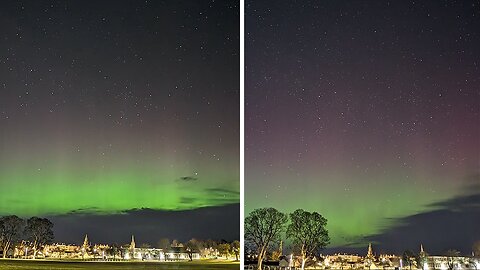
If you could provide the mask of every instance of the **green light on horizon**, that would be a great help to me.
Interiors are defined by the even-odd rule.
[[[214,179],[223,179],[231,177],[227,171],[215,170],[206,170],[201,177],[212,179],[208,181],[203,179],[192,181],[184,181],[180,179],[178,171],[166,168],[154,168],[146,166],[135,168],[130,168],[103,170],[82,170],[65,168],[61,170],[27,170],[21,167],[12,168],[8,170],[4,169],[0,171],[0,179],[9,179],[9,181],[2,181],[2,187],[0,191],[0,215],[15,214],[20,216],[65,214],[74,211],[90,213],[109,213],[123,211],[138,208],[148,208],[166,210],[186,210],[209,206],[217,206],[239,202],[239,187],[238,180],[234,179],[230,181],[218,181]]]

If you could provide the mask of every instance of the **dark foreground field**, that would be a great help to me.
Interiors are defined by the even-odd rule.
[[[240,269],[239,264],[231,263],[226,264],[205,262],[169,262],[165,263],[145,262],[69,262],[47,261],[15,260],[0,260],[0,270],[8,269],[47,270],[86,269],[111,270],[141,269],[148,270],[171,270],[175,269],[182,270],[221,270]]]

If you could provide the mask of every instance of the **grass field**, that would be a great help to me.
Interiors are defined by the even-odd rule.
[[[219,263],[202,261],[198,262],[137,262],[78,262],[56,261],[44,261],[36,260],[38,261],[26,260],[0,260],[0,270],[9,269],[42,270],[46,270],[87,269],[110,270],[145,269],[143,270],[171,270],[175,269],[182,270],[227,270],[240,269],[240,265],[237,263]]]

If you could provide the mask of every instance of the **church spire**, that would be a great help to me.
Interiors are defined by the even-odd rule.
[[[423,243],[422,245],[421,243],[420,248],[420,253],[424,253]]]
[[[84,240],[82,247],[85,249],[89,246],[88,238],[88,234],[86,234]]]
[[[134,235],[132,235],[130,246],[130,249],[135,249],[135,244]]]
[[[369,243],[368,249],[367,258],[372,258],[373,257],[373,253],[371,243]]]

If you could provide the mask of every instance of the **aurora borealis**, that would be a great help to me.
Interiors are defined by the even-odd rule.
[[[73,213],[108,215],[141,208],[165,211],[183,211],[209,207],[220,207],[239,203],[239,9],[237,1],[202,2],[194,1],[105,1],[97,2],[68,1],[5,1],[0,10],[0,178],[0,215],[15,214],[20,216],[43,215],[62,215]],[[229,229],[237,235],[239,228],[235,226]]]
[[[480,185],[471,183],[479,181],[480,155],[480,50],[480,16],[478,2],[472,1],[451,2],[439,1],[292,1],[268,2],[251,0],[246,2],[245,159],[245,213],[260,207],[274,207],[287,213],[299,208],[320,213],[328,219],[328,228],[332,239],[330,247],[359,247],[363,252],[374,234],[391,233],[404,222],[439,209],[439,205],[467,196],[478,214]],[[472,232],[471,223],[463,225],[459,222],[456,229],[464,235],[429,248],[434,251],[460,247],[467,252],[478,235],[465,235]],[[404,234],[404,240],[397,242],[378,243],[389,252],[418,248],[421,241],[428,241],[418,234]],[[417,229],[439,232],[433,226],[450,223],[449,216],[430,227],[415,225]],[[405,247],[406,241],[415,245]],[[462,230],[463,226],[469,226],[470,230]]]
[[[240,76],[239,1],[38,1],[3,1],[0,13],[0,215],[43,216],[55,221],[57,241],[81,241],[85,233],[101,242],[127,241],[133,233],[143,242],[153,244],[161,237],[179,238],[182,242],[194,237],[234,240],[239,238],[240,167]],[[480,239],[480,231],[475,228],[480,214],[480,10],[479,1],[271,1],[249,0],[245,2],[245,202],[245,214],[259,207],[273,207],[287,213],[299,208],[320,213],[327,218],[332,250],[364,250],[370,241],[383,252],[400,252],[407,248],[414,249],[422,242],[433,253],[455,248],[467,255],[472,242]]]

